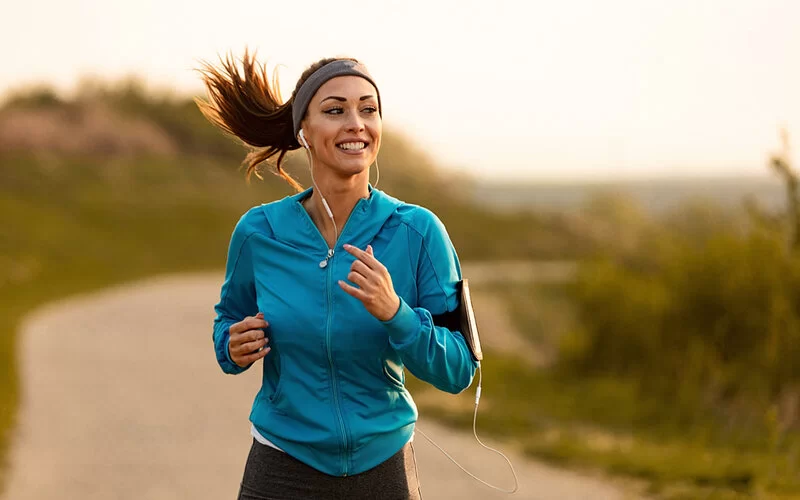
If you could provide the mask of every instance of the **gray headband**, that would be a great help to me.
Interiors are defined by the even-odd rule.
[[[337,60],[326,64],[310,75],[298,90],[294,97],[292,108],[292,115],[294,136],[296,137],[299,131],[301,122],[305,115],[309,104],[313,96],[323,84],[334,77],[343,76],[358,76],[363,78],[370,82],[375,88],[377,93],[378,107],[379,115],[381,111],[380,95],[376,85],[369,74],[365,66],[360,63],[350,60]]]

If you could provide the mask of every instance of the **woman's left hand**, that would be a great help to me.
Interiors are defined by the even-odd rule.
[[[350,245],[345,244],[344,249],[357,258],[351,266],[347,279],[359,287],[355,287],[340,279],[338,283],[343,290],[363,303],[368,312],[381,321],[386,321],[393,318],[400,306],[400,300],[394,290],[390,274],[384,265],[375,258],[372,247],[368,245],[366,251]]]

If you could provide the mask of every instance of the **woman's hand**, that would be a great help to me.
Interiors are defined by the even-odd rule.
[[[342,280],[337,281],[341,288],[350,295],[360,300],[368,311],[379,320],[386,321],[393,318],[400,306],[400,300],[394,290],[390,274],[383,264],[374,257],[372,246],[368,244],[366,252],[350,245],[345,244],[344,249],[356,257],[351,267],[347,279],[359,287],[354,287]]]
[[[229,330],[229,334],[230,338],[228,347],[230,356],[233,362],[240,367],[244,368],[261,358],[265,357],[272,348],[264,348],[268,340],[265,336],[264,329],[270,325],[265,321],[263,313],[259,313],[255,316],[248,316],[243,320],[232,325]]]

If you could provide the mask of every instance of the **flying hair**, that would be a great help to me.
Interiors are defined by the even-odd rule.
[[[285,103],[281,97],[277,71],[270,76],[265,65],[256,62],[256,52],[251,53],[246,47],[239,70],[236,59],[231,54],[221,57],[218,67],[204,61],[198,69],[207,91],[207,100],[194,98],[199,110],[210,122],[228,134],[235,137],[251,150],[242,162],[246,167],[246,178],[248,182],[253,174],[262,179],[259,170],[261,164],[270,160],[274,161],[275,174],[281,177],[298,192],[304,191],[303,187],[282,168],[286,154],[301,147],[293,131],[292,108],[296,94],[304,82],[319,69],[329,63],[339,60],[358,61],[350,58],[324,58],[312,64],[302,73],[290,98]]]

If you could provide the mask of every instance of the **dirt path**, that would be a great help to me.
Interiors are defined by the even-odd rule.
[[[221,277],[217,275],[167,277],[115,288],[93,295],[59,302],[39,310],[22,325],[19,357],[23,384],[19,423],[11,452],[9,481],[4,500],[82,499],[154,500],[234,498],[251,440],[247,418],[259,380],[259,366],[237,377],[223,375],[214,361],[210,328]],[[612,484],[542,465],[511,454],[522,485],[513,499],[628,499]],[[506,498],[467,477],[420,436],[415,440],[425,500],[454,498],[469,499]],[[468,468],[490,482],[508,487],[512,481],[504,460],[479,447],[472,436],[451,431],[422,418],[420,427]]]
[[[535,262],[517,261],[491,262],[466,262],[462,266],[463,275],[469,279],[472,297],[482,345],[486,348],[496,352],[517,356],[527,360],[534,366],[544,366],[548,361],[547,356],[539,350],[523,335],[518,332],[500,299],[484,286],[511,282],[522,283],[537,282],[541,283],[562,282],[575,272],[575,265],[571,262]]]

